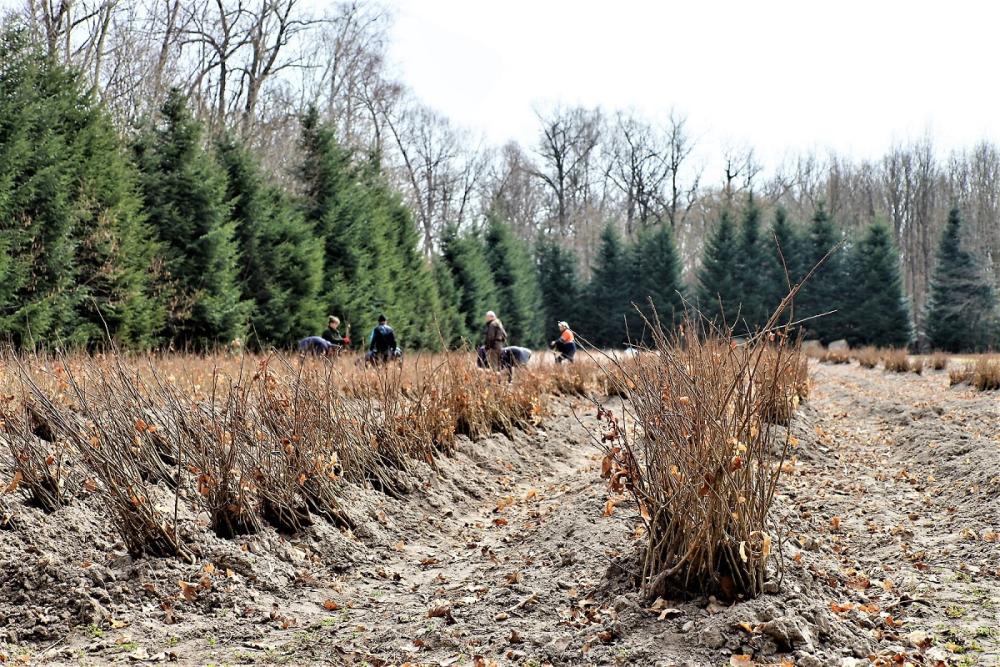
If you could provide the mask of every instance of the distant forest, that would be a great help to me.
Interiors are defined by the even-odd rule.
[[[286,345],[321,330],[329,313],[362,330],[384,311],[407,347],[437,349],[477,338],[486,309],[497,310],[515,343],[536,346],[555,336],[555,322],[565,319],[587,341],[607,347],[645,338],[644,318],[672,319],[690,304],[743,332],[760,327],[788,288],[826,257],[786,317],[805,320],[807,335],[859,344],[916,345],[956,350],[996,347],[995,293],[1000,264],[1000,149],[989,142],[942,157],[929,138],[896,147],[879,160],[858,163],[836,155],[803,155],[767,176],[749,148],[723,155],[723,173],[706,173],[694,159],[696,145],[683,115],[644,118],[632,112],[557,106],[539,111],[536,143],[490,146],[420,102],[385,64],[391,15],[379,4],[339,2],[316,14],[296,0],[246,2],[178,0],[28,0],[4,17],[0,45],[0,334],[18,345],[98,345],[109,335],[127,346],[205,349],[240,338],[251,346]]]

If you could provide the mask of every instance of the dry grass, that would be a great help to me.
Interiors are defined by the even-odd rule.
[[[882,352],[882,360],[884,368],[887,372],[904,373],[911,372],[919,374],[922,373],[924,363],[921,357],[911,360],[906,349],[887,349]]]
[[[973,363],[960,366],[949,371],[950,385],[963,384],[968,384],[980,391],[991,391],[1000,389],[1000,356],[980,356]]]
[[[851,360],[851,356],[848,350],[832,350],[826,349],[819,354],[818,358],[821,363],[834,364],[848,364]]]
[[[257,532],[265,522],[287,532],[299,531],[320,518],[350,530],[353,521],[341,502],[345,484],[367,485],[396,497],[406,492],[401,476],[433,468],[437,457],[453,449],[457,435],[480,438],[493,433],[533,428],[545,414],[547,394],[583,395],[599,384],[596,364],[520,368],[513,379],[476,368],[471,354],[416,355],[401,366],[366,370],[351,359],[269,356],[251,357],[166,355],[145,357],[110,355],[39,359],[8,355],[0,381],[0,437],[9,459],[0,454],[0,468],[13,471],[9,487],[50,512],[84,494],[97,494],[132,555],[190,556],[178,527],[176,506],[181,496],[192,499],[209,516],[212,530],[222,538]],[[164,492],[173,496],[173,512],[162,503]]]
[[[881,360],[882,352],[873,346],[867,346],[855,352],[855,357],[862,368],[871,369],[876,368]]]
[[[938,371],[948,368],[949,358],[947,354],[938,352],[933,354],[929,357],[928,362],[931,368]]]
[[[599,414],[608,427],[601,437],[607,452],[602,471],[616,492],[629,492],[638,503],[648,536],[641,583],[647,597],[668,596],[676,590],[759,595],[778,551],[776,531],[767,521],[782,463],[791,443],[787,430],[776,431],[772,422],[787,421],[803,389],[808,391],[808,378],[798,342],[788,339],[786,334],[754,336],[737,346],[729,332],[700,331],[688,321],[676,336],[669,337],[662,330],[655,332],[655,353],[613,363],[613,378],[629,396],[624,419],[602,409]],[[632,421],[638,426],[634,433],[628,429]]]

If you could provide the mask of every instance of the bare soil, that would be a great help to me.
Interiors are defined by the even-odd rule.
[[[472,442],[463,439],[454,455],[415,469],[401,498],[345,485],[346,504],[358,528],[349,534],[320,521],[300,536],[281,535],[272,530],[231,540],[217,538],[182,499],[179,512],[197,562],[130,558],[93,497],[48,514],[9,495],[0,498],[0,550],[0,662],[97,665],[113,663],[435,665],[693,665],[754,664],[839,665],[886,664],[1000,664],[1000,402],[996,395],[948,385],[947,373],[893,374],[851,366],[814,366],[814,391],[791,427],[797,443],[774,507],[787,572],[768,595],[735,603],[711,599],[641,600],[636,587],[639,519],[634,505],[623,500],[608,512],[609,491],[599,476],[601,454],[591,438],[595,409],[587,400],[554,400],[544,429]],[[160,501],[172,514],[173,495],[164,489]]]

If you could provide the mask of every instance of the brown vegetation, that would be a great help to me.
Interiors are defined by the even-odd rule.
[[[880,350],[872,346],[867,346],[855,352],[855,357],[861,367],[868,369],[872,369],[876,368],[881,360],[882,354]]]
[[[777,531],[767,520],[781,466],[792,444],[788,431],[775,429],[774,422],[787,423],[792,410],[808,389],[808,379],[797,341],[789,340],[785,334],[756,335],[740,346],[733,343],[729,332],[701,331],[689,321],[674,338],[658,330],[655,337],[655,354],[640,355],[639,359],[613,362],[616,381],[627,384],[630,408],[623,417],[601,409],[608,430],[601,435],[607,453],[601,470],[615,492],[628,492],[636,500],[648,535],[641,580],[644,593],[651,598],[675,590],[712,592],[728,596],[761,594],[765,581],[776,574]],[[635,432],[629,431],[632,420],[639,426]]]
[[[352,523],[341,506],[344,484],[364,484],[396,497],[405,492],[397,477],[417,460],[435,466],[435,457],[450,450],[458,433],[474,438],[536,426],[545,410],[545,394],[583,394],[597,385],[597,364],[584,362],[567,367],[542,366],[519,370],[513,380],[475,367],[467,353],[419,357],[405,365],[376,370],[359,368],[353,361],[312,358],[167,356],[141,361],[120,356],[24,359],[9,354],[0,416],[9,462],[0,455],[0,468],[11,468],[8,492],[18,491],[49,512],[84,494],[97,494],[131,554],[188,557],[184,536],[178,533],[176,506],[181,493],[196,500],[220,538],[257,532],[264,521],[285,532],[296,532],[320,517],[348,529]]]
[[[990,391],[1000,389],[1000,357],[994,356],[980,356],[973,363],[962,365],[949,371],[949,379],[952,386],[958,384],[968,384],[980,391]]]
[[[882,352],[882,358],[884,369],[889,372],[903,373],[912,372],[918,374],[922,373],[924,365],[923,359],[918,357],[911,360],[907,350],[903,349],[887,349]]]
[[[847,364],[851,362],[851,357],[848,351],[844,350],[836,350],[824,349],[817,357],[821,363],[834,364]]]
[[[938,352],[931,355],[928,360],[929,364],[933,370],[945,370],[948,365],[948,355],[944,353]]]

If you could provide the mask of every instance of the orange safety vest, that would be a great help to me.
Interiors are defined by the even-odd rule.
[[[564,330],[560,336],[560,340],[565,343],[569,343],[574,341],[574,336],[573,332],[570,329]]]

